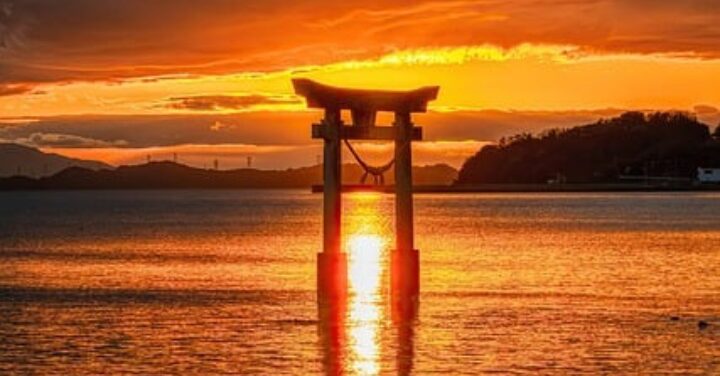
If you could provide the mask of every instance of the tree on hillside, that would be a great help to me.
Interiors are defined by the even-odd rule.
[[[459,173],[458,184],[507,183],[542,183],[560,178],[570,183],[583,183],[616,181],[620,175],[649,175],[693,178],[698,166],[720,165],[720,140],[712,138],[708,127],[689,114],[676,112],[661,112],[647,115],[641,112],[629,112],[615,118],[601,120],[593,124],[567,129],[553,129],[537,135],[525,134],[507,138],[497,145],[488,145],[466,161]]]

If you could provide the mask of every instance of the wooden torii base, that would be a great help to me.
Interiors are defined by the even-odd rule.
[[[410,114],[426,111],[428,102],[437,98],[439,87],[427,87],[404,92],[347,89],[328,86],[305,79],[292,79],[296,94],[305,97],[310,108],[324,109],[324,117],[320,123],[312,125],[312,138],[324,139],[323,230],[323,250],[318,256],[317,274],[318,300],[322,302],[344,297],[347,291],[347,257],[341,248],[341,148],[343,140],[386,140],[395,142],[395,182],[396,246],[391,255],[391,293],[395,301],[414,302],[419,294],[419,252],[414,248],[413,229],[412,166],[411,141],[422,140],[422,128],[413,126]],[[375,124],[378,111],[392,112],[395,116],[394,124],[390,126],[379,126]],[[353,124],[345,125],[341,119],[341,110],[350,110]]]

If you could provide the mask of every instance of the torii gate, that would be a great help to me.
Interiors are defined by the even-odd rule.
[[[396,204],[396,247],[391,253],[391,287],[393,296],[414,297],[419,293],[419,253],[414,247],[413,230],[412,165],[411,141],[422,140],[422,128],[413,126],[411,118],[411,113],[426,112],[428,102],[437,98],[439,87],[427,87],[405,92],[347,89],[323,85],[307,79],[292,79],[295,93],[306,98],[308,107],[324,109],[324,117],[320,124],[312,124],[312,138],[324,140],[324,152],[323,251],[318,254],[317,272],[318,296],[320,301],[344,296],[347,288],[347,256],[341,249],[341,142],[349,140],[386,140],[395,142],[395,155],[394,159]],[[376,115],[378,111],[393,112],[395,119],[393,126],[377,126]],[[341,110],[351,110],[352,125],[342,124]],[[374,173],[365,166],[366,172]]]

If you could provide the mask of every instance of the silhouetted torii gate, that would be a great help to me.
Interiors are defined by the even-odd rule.
[[[422,129],[412,125],[411,113],[426,112],[428,102],[437,98],[439,87],[426,87],[411,91],[403,92],[348,89],[326,86],[307,79],[292,79],[296,94],[306,97],[309,108],[322,108],[325,112],[321,123],[312,125],[312,138],[324,139],[324,152],[323,251],[318,256],[318,298],[324,300],[345,295],[347,287],[347,256],[341,249],[341,193],[342,189],[341,166],[341,145],[344,140],[387,140],[395,142],[395,156],[394,160],[396,204],[396,247],[391,256],[391,287],[393,296],[415,297],[419,291],[419,253],[414,247],[413,229],[412,168],[411,141],[422,139]],[[392,112],[395,116],[394,124],[390,126],[377,126],[376,115],[379,111]],[[350,110],[353,124],[345,126],[341,119],[341,110]]]

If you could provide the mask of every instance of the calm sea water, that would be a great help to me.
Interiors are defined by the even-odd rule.
[[[391,319],[386,290],[388,249],[392,247],[392,195],[355,194],[345,197],[346,249],[350,258],[350,295],[346,315],[337,328],[319,319],[315,298],[315,257],[321,243],[321,197],[300,191],[126,191],[118,192],[0,192],[0,374],[29,374],[169,373],[180,374],[250,373],[263,374],[487,374],[720,374],[720,194],[504,194],[416,196],[416,241],[421,253],[421,295],[417,320],[401,321]],[[699,319],[711,323],[704,331],[697,328]]]

